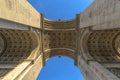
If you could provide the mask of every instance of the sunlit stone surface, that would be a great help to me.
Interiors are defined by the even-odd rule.
[[[75,19],[66,21],[53,21],[45,19],[43,15],[34,10],[34,8],[26,1],[28,0],[1,0],[0,3],[0,79],[3,80],[36,80],[37,77],[42,67],[45,66],[46,60],[53,56],[67,56],[73,59],[74,60],[74,64],[79,67],[86,80],[120,80],[120,63],[119,65],[120,59],[120,53],[119,48],[120,48],[119,44],[120,40],[120,1],[118,0],[95,0],[93,4],[90,7],[80,14],[77,15]]]

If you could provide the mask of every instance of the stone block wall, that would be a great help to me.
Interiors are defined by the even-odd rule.
[[[27,0],[0,0],[0,19],[10,20],[11,21],[23,24],[30,26],[31,26],[35,27],[40,28],[40,23],[41,25],[40,21],[41,23],[41,17],[40,19],[41,16],[28,2]]]
[[[104,29],[115,28],[119,28],[120,24],[120,16],[119,18],[120,14],[120,1],[118,0],[95,0],[94,3],[83,12],[80,14],[80,28],[89,27],[91,26],[95,28],[93,29]]]

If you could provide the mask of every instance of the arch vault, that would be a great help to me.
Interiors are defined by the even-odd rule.
[[[77,15],[75,19],[66,21],[62,20],[58,20],[54,21],[50,20],[44,18],[43,15],[38,13],[27,1],[28,0],[1,0],[0,3],[0,80],[35,80],[39,72],[44,65],[45,67],[45,63],[47,59],[53,56],[67,56],[73,59],[75,63],[80,69],[84,76],[86,80],[120,80],[120,16],[119,18],[120,14],[119,8],[120,2],[119,0],[95,0],[93,4],[86,9],[85,11],[80,14]]]

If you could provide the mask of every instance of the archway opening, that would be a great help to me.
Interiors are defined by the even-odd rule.
[[[42,79],[47,80],[84,80],[84,78],[78,67],[74,65],[74,60],[68,57],[64,56],[54,56],[56,57],[52,57],[46,61],[46,65],[42,68],[38,76],[37,80],[44,80]]]

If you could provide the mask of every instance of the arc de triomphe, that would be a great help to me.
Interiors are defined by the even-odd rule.
[[[35,80],[38,75],[39,72],[43,66],[44,66],[47,59],[53,56],[67,56],[73,59],[75,64],[79,67],[86,80],[120,80],[120,0],[95,0],[85,11],[80,14],[77,15],[75,19],[66,21],[60,20],[55,21],[49,20],[44,18],[43,15],[38,13],[27,1],[28,0],[0,0],[0,79],[3,80]]]

